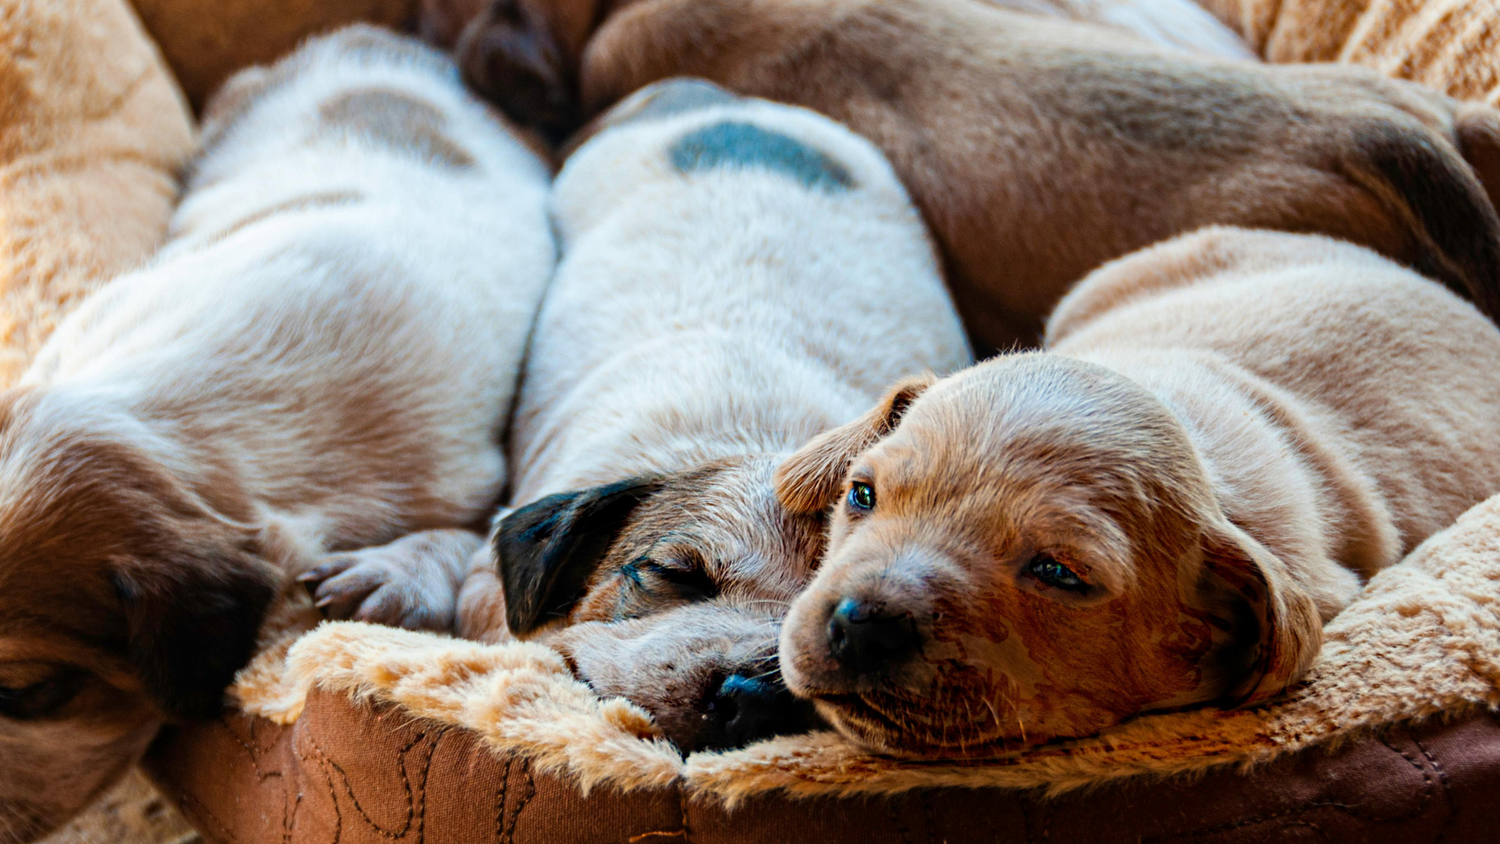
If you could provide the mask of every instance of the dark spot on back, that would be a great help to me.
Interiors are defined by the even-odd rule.
[[[410,95],[392,89],[370,88],[345,93],[323,103],[320,108],[321,123],[325,128],[359,135],[397,151],[412,153],[428,161],[456,168],[472,167],[475,163],[470,153],[443,133],[445,118],[437,108]]]
[[[759,167],[786,175],[807,187],[833,192],[849,189],[854,183],[847,169],[822,152],[786,135],[741,122],[723,122],[704,127],[686,135],[671,147],[669,155],[673,166],[682,173],[726,167],[748,168]]]

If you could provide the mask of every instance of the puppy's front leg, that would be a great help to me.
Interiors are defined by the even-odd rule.
[[[443,529],[413,533],[386,545],[331,555],[318,566],[298,577],[326,618],[341,620],[355,620],[407,628],[449,632],[453,631],[458,593],[470,573],[470,562],[483,545],[483,536],[465,530]]]

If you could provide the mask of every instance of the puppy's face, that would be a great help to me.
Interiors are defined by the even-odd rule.
[[[791,599],[807,582],[821,542],[822,514],[792,515],[779,506],[771,485],[774,457],[751,457],[707,465],[682,474],[550,496],[509,514],[498,524],[491,540],[504,589],[508,624],[513,633],[558,647],[579,676],[602,695],[626,697],[651,712],[666,735],[684,751],[733,747],[772,735],[804,731],[814,724],[811,707],[787,694],[777,669],[776,652],[781,620]]]
[[[82,809],[136,760],[164,721],[212,715],[220,709],[223,690],[250,652],[261,614],[272,593],[270,574],[248,549],[248,539],[237,527],[216,522],[198,502],[132,444],[127,422],[90,418],[88,409],[60,407],[21,392],[0,396],[0,842],[24,842],[41,836]]]
[[[1311,601],[1290,585],[1283,565],[1219,514],[1203,467],[1179,423],[1149,393],[1105,369],[1048,355],[1020,355],[991,361],[932,386],[903,384],[865,418],[812,441],[778,471],[778,491],[791,510],[803,512],[834,505],[826,558],[814,583],[796,600],[783,629],[780,660],[788,685],[849,736],[891,752],[965,755],[1093,733],[1141,711],[1215,700],[1248,701],[1274,694],[1303,671],[1320,643],[1320,622]]]

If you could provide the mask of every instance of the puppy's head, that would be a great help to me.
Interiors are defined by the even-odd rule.
[[[1180,425],[1153,396],[1109,370],[1052,355],[1028,354],[997,359],[937,383],[902,383],[865,417],[810,442],[777,471],[778,494],[791,511],[809,513],[833,505],[827,553],[815,581],[795,602],[783,628],[780,663],[789,688],[818,702],[819,711],[855,740],[891,752],[962,755],[1093,733],[1141,711],[1212,701],[1240,704],[1271,696],[1300,677],[1321,642],[1320,619],[1310,599],[1291,584],[1283,564],[1224,518],[1213,497],[1206,472]]]
[[[83,808],[137,759],[163,722],[217,714],[225,687],[250,654],[260,617],[273,592],[270,572],[253,556],[245,530],[215,517],[203,503],[146,454],[132,421],[31,393],[13,392],[0,398],[0,842],[21,842],[39,837]]]
[[[511,512],[496,525],[491,541],[504,591],[508,625],[514,634],[554,645],[568,658],[577,675],[602,695],[627,697],[651,712],[666,735],[684,751],[733,747],[772,735],[802,731],[813,725],[812,707],[788,694],[777,670],[776,649],[781,620],[791,599],[809,579],[822,537],[822,514],[794,515],[779,507],[770,484],[775,458],[755,457],[710,464],[682,474],[553,495]]]

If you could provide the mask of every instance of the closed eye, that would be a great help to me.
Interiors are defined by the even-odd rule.
[[[13,688],[0,686],[0,716],[16,720],[37,720],[54,714],[73,700],[81,690],[88,676],[85,672],[74,669],[65,669],[44,680],[23,687]]]
[[[676,564],[665,564],[649,561],[640,564],[641,569],[650,573],[671,586],[677,592],[679,597],[685,600],[708,600],[718,595],[718,585],[708,573],[705,567],[698,563]]]

